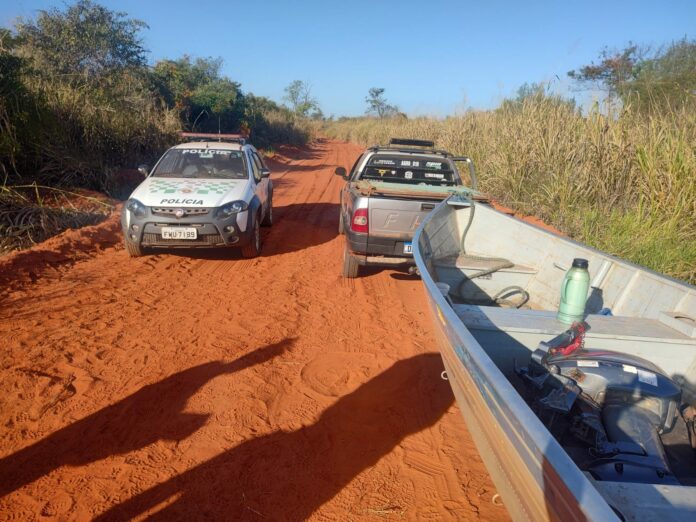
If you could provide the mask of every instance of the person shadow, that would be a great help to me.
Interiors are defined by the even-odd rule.
[[[203,386],[215,377],[236,372],[270,360],[280,355],[294,343],[294,339],[284,339],[283,341],[265,346],[230,362],[215,361],[192,367],[143,388],[118,402],[82,419],[15,453],[0,459],[0,498],[62,466],[80,466],[115,455],[127,453],[142,448],[159,440],[180,441],[190,436],[205,424],[209,415],[183,412],[188,400]]]
[[[96,519],[102,521],[130,520],[136,517],[162,521],[185,520],[304,520],[338,493],[361,472],[373,466],[384,456],[391,452],[405,437],[434,425],[453,403],[453,395],[447,384],[439,378],[443,366],[439,354],[428,353],[399,361],[326,409],[315,423],[290,432],[279,431],[249,440],[183,473],[149,489],[111,508]]]

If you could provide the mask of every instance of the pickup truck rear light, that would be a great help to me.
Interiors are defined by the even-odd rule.
[[[368,216],[368,210],[364,208],[355,210],[351,224],[351,230],[355,232],[364,233],[369,233]]]

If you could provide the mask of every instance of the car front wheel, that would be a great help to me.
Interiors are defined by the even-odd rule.
[[[253,220],[253,225],[252,236],[249,244],[241,248],[241,252],[243,257],[248,258],[252,258],[256,257],[260,254],[261,248],[260,226],[258,216]]]
[[[143,254],[143,249],[139,243],[135,243],[125,239],[124,241],[126,250],[130,258],[131,257],[141,257]]]

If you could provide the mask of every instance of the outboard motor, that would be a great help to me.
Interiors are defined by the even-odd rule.
[[[681,398],[681,389],[655,365],[639,357],[605,350],[588,350],[584,348],[584,337],[589,325],[577,322],[567,331],[548,342],[542,342],[533,353],[530,364],[523,368],[516,368],[516,372],[532,389],[534,398],[533,407],[549,428],[559,414],[568,421],[568,431],[578,439],[589,445],[589,454],[581,466],[600,480],[668,484],[679,484],[670,469],[660,436],[672,428],[677,417]]]

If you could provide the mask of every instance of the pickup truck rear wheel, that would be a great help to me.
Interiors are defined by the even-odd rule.
[[[134,243],[126,239],[124,241],[126,250],[130,258],[131,257],[139,257],[143,255],[143,249],[139,243]]]
[[[360,265],[354,256],[350,252],[346,244],[344,251],[343,277],[348,278],[354,278],[358,277]]]
[[[339,215],[338,234],[341,235],[345,233],[343,215],[342,211],[339,211]]]

